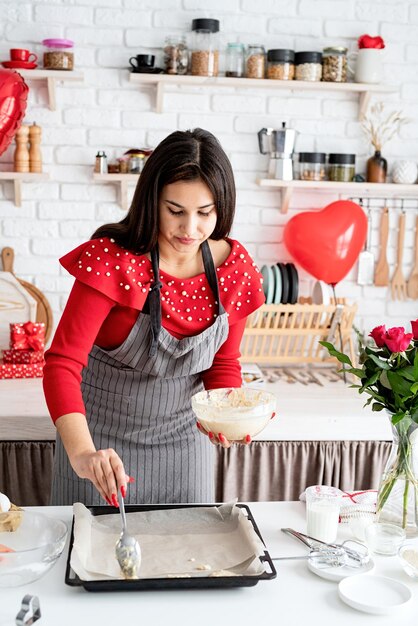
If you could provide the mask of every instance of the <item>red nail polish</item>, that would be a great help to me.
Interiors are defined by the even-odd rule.
[[[209,432],[208,435],[211,440],[215,437],[214,436],[212,432]]]
[[[111,506],[112,506],[112,504],[111,500],[107,497],[105,497],[106,502]]]
[[[118,504],[117,495],[116,494],[112,494],[112,503],[114,507],[118,508],[119,505]]]
[[[246,442],[249,443],[251,442],[251,437],[248,433],[245,438]]]
[[[218,436],[219,440],[221,443],[225,443],[225,438],[222,433],[219,433]]]
[[[274,412],[273,411],[271,418],[272,419],[275,417],[276,413]]]
[[[135,480],[133,477],[129,476],[127,481],[128,483],[132,483],[136,481]]]
[[[196,425],[199,430],[201,429],[201,426],[199,422],[197,420]]]
[[[122,497],[125,498],[126,496],[126,490],[125,486],[122,485],[120,489]]]

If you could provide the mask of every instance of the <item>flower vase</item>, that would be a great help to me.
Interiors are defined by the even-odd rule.
[[[367,164],[367,175],[366,173],[367,182],[380,183],[386,183],[387,167],[387,160],[382,157],[380,151],[376,150],[373,156],[368,159]]]
[[[402,527],[406,532],[408,536],[418,536],[418,425],[407,414],[401,421],[394,425],[391,420],[393,439],[392,448],[382,476],[378,492],[377,503],[377,509],[378,521],[391,523]]]

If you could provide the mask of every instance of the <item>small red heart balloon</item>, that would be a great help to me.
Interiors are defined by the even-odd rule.
[[[367,232],[367,219],[361,207],[352,201],[344,200],[339,200],[330,204],[320,211],[300,213],[289,220],[284,231],[284,242],[289,252],[297,263],[316,278],[332,285],[336,284],[346,276],[356,261],[365,243]]]
[[[28,88],[21,75],[14,71],[5,69],[0,69],[0,156],[7,148],[12,140],[14,135],[20,126],[26,110],[27,100]]]

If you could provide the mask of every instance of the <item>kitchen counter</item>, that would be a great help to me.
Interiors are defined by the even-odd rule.
[[[291,384],[282,379],[266,383],[265,388],[277,396],[277,416],[255,439],[251,446],[233,446],[228,450],[217,448],[217,461],[215,469],[216,501],[225,501],[238,497],[241,501],[295,500],[309,484],[331,484],[345,490],[377,488],[382,471],[390,450],[391,433],[387,417],[381,413],[373,413],[369,407],[362,408],[366,400],[342,381],[332,382],[322,377],[323,385],[295,383]],[[0,491],[6,492],[18,505],[48,505],[52,474],[55,434],[55,428],[49,416],[42,389],[42,379],[0,380]]]
[[[378,620],[379,626],[411,626],[416,618],[418,603],[418,584],[404,573],[396,557],[375,557],[375,574],[395,578],[409,587],[414,597],[408,604],[392,615],[374,617],[348,607],[338,598],[338,584],[320,578],[308,570],[306,561],[291,561],[275,562],[278,577],[271,581],[262,581],[250,588],[207,590],[190,590],[90,593],[81,588],[72,588],[65,585],[64,574],[68,551],[67,546],[58,562],[43,579],[19,588],[0,590],[0,626],[13,626],[24,594],[38,595],[42,614],[39,626],[67,626],[95,624],[168,624],[175,626],[226,624],[240,623],[249,626],[260,623],[271,624],[314,624],[352,626],[354,619],[357,626],[368,625]],[[306,555],[306,548],[296,540],[283,534],[279,528],[290,527],[306,532],[304,506],[298,502],[257,502],[249,505],[271,556]],[[62,519],[71,525],[72,509],[68,507],[40,507],[33,510]],[[339,531],[339,540],[349,538],[349,529],[342,525]]]

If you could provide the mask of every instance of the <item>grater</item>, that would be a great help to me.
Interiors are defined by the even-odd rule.
[[[357,281],[359,285],[372,285],[374,281],[374,256],[370,249],[371,237],[371,213],[369,209],[367,212],[367,235],[364,250],[360,253],[358,261],[358,276]]]

